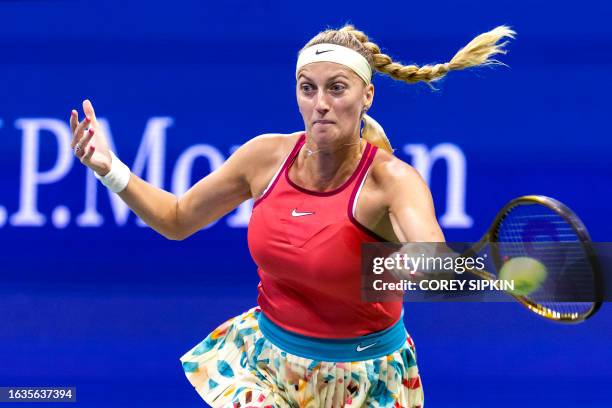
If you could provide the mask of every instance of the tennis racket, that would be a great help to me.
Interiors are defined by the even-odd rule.
[[[515,257],[532,257],[543,263],[547,270],[546,278],[538,288],[527,295],[518,295],[507,292],[529,310],[549,320],[566,323],[579,323],[591,317],[600,309],[603,297],[603,285],[601,272],[597,260],[587,229],[575,213],[562,203],[552,198],[538,195],[530,195],[517,198],[511,201],[502,208],[481,240],[461,256],[473,256],[489,245],[493,268],[486,270],[472,269],[467,271],[481,278],[493,280],[500,279],[499,272],[505,262]]]

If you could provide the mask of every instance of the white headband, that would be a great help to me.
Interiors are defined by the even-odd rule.
[[[299,55],[296,68],[296,80],[299,71],[304,65],[316,62],[330,62],[343,65],[353,70],[367,85],[370,84],[372,73],[370,65],[364,56],[349,48],[333,44],[322,43],[312,46],[302,51]]]

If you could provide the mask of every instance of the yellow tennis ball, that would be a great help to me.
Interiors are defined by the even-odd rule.
[[[499,276],[501,280],[514,281],[514,290],[509,290],[512,294],[526,296],[538,289],[545,280],[547,276],[547,272],[546,268],[542,263],[535,259],[530,257],[516,257],[510,259],[503,264]]]

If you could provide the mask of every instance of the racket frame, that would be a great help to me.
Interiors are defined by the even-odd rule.
[[[588,232],[583,223],[571,209],[557,200],[550,197],[539,195],[526,195],[514,199],[509,202],[499,211],[488,230],[478,242],[462,254],[462,256],[474,256],[490,243],[497,242],[497,233],[501,223],[511,209],[520,205],[540,204],[554,211],[570,225],[576,234],[591,266],[594,274],[594,281],[595,299],[590,309],[585,313],[559,313],[535,302],[522,295],[516,295],[509,292],[506,293],[531,311],[544,318],[562,323],[580,323],[591,317],[600,309],[603,298],[603,286],[601,270]],[[486,270],[468,269],[469,272],[483,279],[496,280],[496,276]],[[492,256],[495,267],[499,269],[502,263],[498,253],[492,247]]]

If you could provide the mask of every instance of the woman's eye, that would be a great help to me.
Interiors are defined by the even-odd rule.
[[[332,85],[331,90],[336,93],[344,91],[346,88],[346,86],[338,83],[339,84],[336,84]]]
[[[301,86],[301,90],[306,93],[312,92],[313,88],[311,85],[307,84],[302,84]]]

